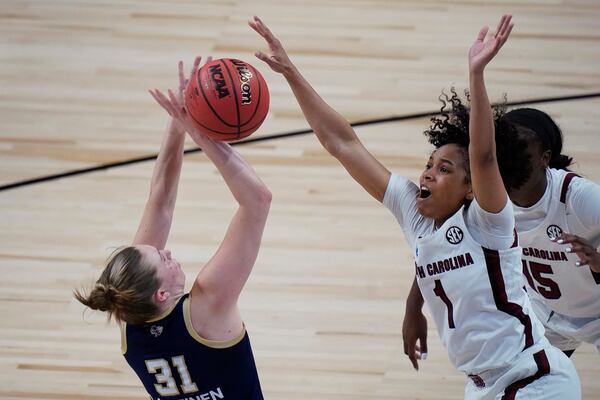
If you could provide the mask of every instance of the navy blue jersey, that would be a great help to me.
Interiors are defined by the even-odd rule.
[[[189,294],[185,294],[168,314],[143,325],[123,324],[123,353],[126,360],[136,373],[153,400],[165,399],[170,400],[259,400],[263,399],[256,367],[248,335],[245,328],[237,338],[224,342],[203,339],[194,330],[191,323]]]

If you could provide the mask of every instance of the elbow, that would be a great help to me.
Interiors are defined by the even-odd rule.
[[[265,185],[261,185],[256,192],[254,198],[255,206],[259,209],[263,209],[268,210],[272,201],[272,193]]]
[[[334,158],[339,159],[343,157],[350,145],[356,136],[349,140],[342,138],[336,138],[328,140],[326,139],[321,142],[323,146],[329,154],[333,156]]]

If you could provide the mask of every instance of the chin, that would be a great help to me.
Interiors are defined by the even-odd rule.
[[[420,214],[424,217],[429,218],[433,218],[433,215],[430,208],[428,207],[424,207],[424,205],[422,204],[418,204],[417,207],[419,214]]]

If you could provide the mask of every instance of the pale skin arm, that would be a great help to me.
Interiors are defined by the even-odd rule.
[[[133,240],[133,245],[144,244],[150,245],[160,249],[164,249],[170,232],[176,200],[182,164],[185,138],[185,130],[177,121],[171,118],[168,124],[154,168],[150,187],[150,191],[138,229]]]
[[[510,15],[503,15],[500,21],[495,35],[486,40],[487,26],[481,29],[475,42],[469,50],[469,72],[471,105],[469,129],[470,135],[469,153],[472,185],[475,197],[483,210],[493,213],[499,213],[506,205],[508,198],[500,173],[496,157],[495,132],[493,116],[484,81],[484,70],[486,66],[495,56],[508,38],[513,27]]]
[[[217,251],[199,273],[191,290],[192,296],[191,310],[193,327],[205,338],[215,340],[226,340],[236,336],[240,332],[242,324],[237,307],[237,300],[251,272],[257,257],[271,202],[271,193],[252,168],[241,155],[226,143],[214,141],[203,134],[184,108],[182,89],[176,96],[170,89],[168,98],[155,89],[152,94],[159,104],[176,120],[182,125],[219,171],[239,206],[231,220],[226,233]],[[183,78],[183,66],[180,62],[180,83]]]
[[[281,43],[271,32],[261,19],[255,16],[249,23],[250,27],[266,40],[271,55],[260,52],[255,53],[256,57],[263,61],[274,71],[282,74],[287,81],[297,100],[308,123],[325,149],[340,162],[353,178],[370,194],[380,202],[382,202],[391,173],[365,148],[346,119],[339,114],[324,101],[301,74],[289,58]]]

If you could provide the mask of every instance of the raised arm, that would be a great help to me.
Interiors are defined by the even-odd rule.
[[[382,203],[390,176],[390,172],[380,163],[368,151],[360,141],[348,121],[327,104],[310,85],[290,60],[281,43],[271,32],[259,17],[254,17],[248,24],[267,42],[271,55],[260,52],[255,53],[256,57],[265,62],[270,68],[284,76],[292,90],[298,102],[307,121],[316,134],[320,142],[327,151],[338,160],[356,181],[369,193]]]
[[[498,52],[507,39],[513,27],[510,15],[505,15],[501,18],[495,35],[485,40],[489,27],[483,27],[480,31],[475,42],[469,50],[469,72],[471,105],[469,129],[470,137],[469,154],[473,192],[477,201],[483,210],[494,213],[500,212],[505,206],[508,198],[500,173],[496,157],[495,132],[492,109],[487,94],[484,81],[484,70],[486,66]]]
[[[133,240],[133,245],[142,244],[152,245],[158,249],[164,249],[170,231],[176,200],[182,164],[185,138],[185,130],[175,119],[170,118],[154,168],[150,186],[149,194],[138,229]]]
[[[233,326],[239,323],[236,306],[238,297],[253,267],[257,257],[271,201],[271,193],[255,172],[239,153],[226,143],[214,141],[203,134],[187,113],[183,104],[183,89],[186,84],[183,80],[182,63],[180,63],[180,91],[175,95],[170,89],[168,98],[157,90],[151,92],[159,104],[188,131],[193,140],[199,145],[221,174],[239,206],[231,221],[220,246],[214,255],[200,272],[192,288],[192,318],[194,323],[194,309],[201,310],[199,314],[213,313],[211,315],[232,315]]]

